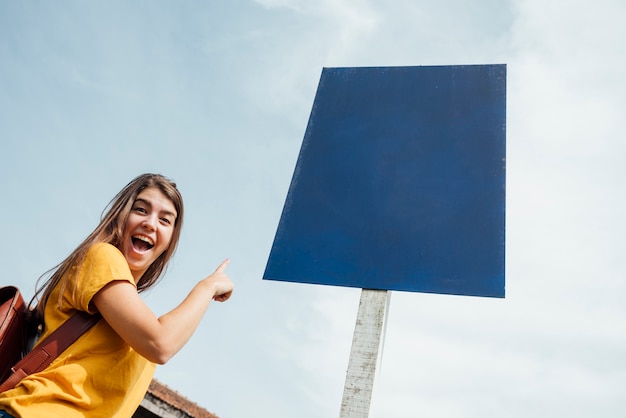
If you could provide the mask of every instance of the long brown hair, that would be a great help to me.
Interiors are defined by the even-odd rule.
[[[37,289],[33,298],[30,303],[31,308],[37,299],[36,306],[32,312],[35,321],[43,323],[44,310],[54,288],[58,285],[62,286],[58,295],[61,295],[68,284],[75,277],[70,272],[73,266],[77,266],[81,264],[88,250],[93,244],[101,242],[108,243],[120,248],[126,222],[133,205],[139,194],[145,189],[151,187],[158,188],[173,204],[177,213],[172,236],[170,243],[166,250],[153,262],[142,276],[137,284],[138,291],[143,291],[154,285],[165,270],[168,262],[176,250],[179,239],[183,221],[183,201],[181,195],[173,181],[159,174],[148,174],[140,175],[129,183],[112,199],[104,210],[99,224],[91,234],[62,262],[42,276],[38,282]],[[40,280],[49,276],[41,286],[38,285]]]

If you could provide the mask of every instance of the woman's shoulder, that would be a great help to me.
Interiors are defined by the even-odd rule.
[[[128,264],[125,257],[119,249],[112,244],[100,242],[92,245],[88,250],[82,263],[81,270],[82,274],[101,277],[105,280],[112,278],[120,280],[128,280],[134,283]]]
[[[108,243],[100,242],[90,246],[85,255],[83,263],[90,264],[96,264],[104,262],[108,264],[113,263],[120,263],[127,264],[123,255],[119,249],[113,245]]]
[[[87,256],[122,256],[121,252],[118,248],[111,244],[103,242],[98,242],[91,245],[87,251]]]
[[[70,282],[70,289],[69,297],[72,301],[72,308],[91,312],[92,308],[91,304],[93,296],[105,286],[112,281],[120,280],[127,281],[134,285],[134,280],[128,265],[124,256],[115,246],[105,243],[95,243],[89,247],[80,266]]]

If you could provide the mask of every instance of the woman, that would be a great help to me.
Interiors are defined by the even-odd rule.
[[[131,417],[141,401],[155,372],[155,363],[164,364],[189,340],[211,301],[225,302],[231,296],[234,286],[224,271],[229,261],[225,260],[212,274],[197,283],[188,295],[175,309],[157,318],[137,293],[154,285],[176,249],[183,221],[183,202],[175,183],[160,175],[144,174],[129,183],[111,202],[99,225],[75,251],[61,263],[35,296],[41,295],[34,313],[44,321],[43,339],[76,311],[99,312],[103,318],[55,360],[46,370],[26,377],[14,389],[0,393],[0,417],[107,417]]]

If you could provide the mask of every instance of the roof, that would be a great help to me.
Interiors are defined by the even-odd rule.
[[[218,418],[218,416],[208,411],[157,380],[153,379],[141,404],[134,417],[168,417],[172,416],[184,418]]]

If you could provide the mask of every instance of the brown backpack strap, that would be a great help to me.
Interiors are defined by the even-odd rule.
[[[91,315],[81,311],[76,313],[67,320],[18,362],[12,369],[12,373],[0,386],[0,393],[12,389],[25,377],[29,375],[43,370],[51,364],[54,359],[64,351],[102,318],[100,314]]]

